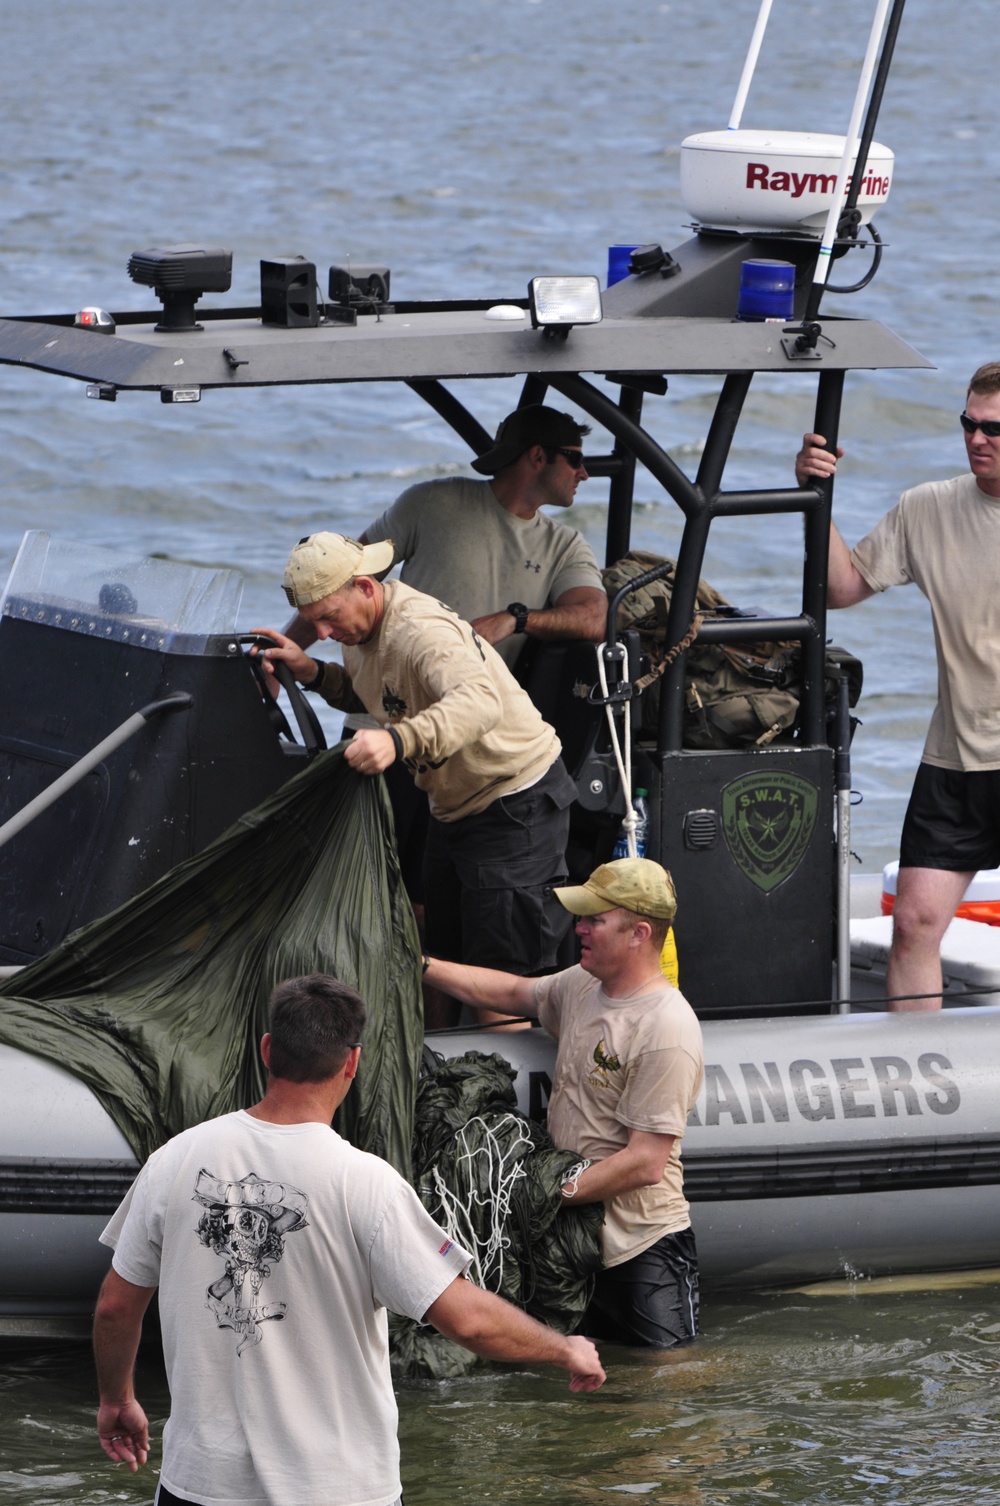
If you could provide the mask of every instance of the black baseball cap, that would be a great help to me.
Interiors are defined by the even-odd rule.
[[[535,404],[518,408],[500,423],[492,448],[471,462],[473,469],[484,475],[492,475],[513,462],[532,445],[539,444],[546,448],[579,447],[590,428],[580,424],[568,414],[543,405]]]

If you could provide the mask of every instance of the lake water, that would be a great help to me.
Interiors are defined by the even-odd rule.
[[[259,258],[304,253],[324,268],[347,258],[389,264],[397,297],[520,296],[530,275],[555,270],[603,271],[610,242],[686,239],[678,188],[678,144],[687,133],[726,125],[758,0],[620,0],[614,8],[591,0],[369,0],[365,6],[232,0],[220,5],[0,0],[6,78],[0,100],[0,313],[149,307],[124,270],[132,250],[193,239],[234,249],[233,303],[256,303]],[[602,1502],[630,1495],[697,1506],[759,1502],[1000,1502],[996,1477],[998,1304],[989,1288],[823,1301],[787,1295],[706,1301],[704,1343],[672,1364],[647,1366],[619,1353],[600,1396],[571,1399],[560,1380],[495,1371],[401,1395],[407,1502]],[[87,403],[80,385],[0,368],[0,576],[28,526],[137,552],[241,569],[246,579],[242,627],[285,618],[276,576],[292,541],[323,525],[358,532],[409,481],[460,471],[468,458],[456,437],[407,390],[353,388],[210,394],[196,408],[166,409],[149,393]],[[871,288],[825,308],[883,319],[936,364],[936,372],[855,374],[848,381],[836,513],[849,540],[859,537],[907,485],[965,469],[958,417],[970,371],[999,354],[996,343],[996,0],[910,0],[877,135],[898,157],[892,198],[878,220],[889,250]],[[935,691],[927,607],[917,592],[898,590],[834,620],[835,637],[865,658],[867,686],[854,753],[855,849],[868,870],[891,858]],[[90,1363],[78,1348],[46,1346],[0,1353],[0,1500],[23,1503],[141,1501],[151,1492],[94,1457]],[[778,0],[743,124],[843,131],[874,6],[871,0]],[[731,599],[793,610],[799,545],[782,524],[731,523],[715,543],[705,572]],[[754,389],[726,485],[784,483],[811,410],[810,381],[787,388],[775,378]],[[650,426],[684,466],[694,467],[711,410],[708,383],[678,379]],[[639,484],[635,544],[671,553],[678,518]],[[590,481],[571,519],[600,548],[606,483]],[[517,399],[514,383],[474,393],[483,420],[493,424]],[[154,1356],[143,1371],[152,1412],[166,1409]]]

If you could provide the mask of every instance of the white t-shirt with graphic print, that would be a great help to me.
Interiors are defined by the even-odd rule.
[[[400,1494],[397,1411],[389,1374],[387,1309],[419,1320],[471,1259],[434,1223],[404,1179],[383,1160],[355,1149],[323,1123],[275,1125],[239,1111],[184,1131],[151,1156],[100,1238],[115,1249],[113,1268],[137,1286],[156,1286],[172,1412],[164,1430],[162,1481],[177,1497],[216,1506],[389,1506]]]

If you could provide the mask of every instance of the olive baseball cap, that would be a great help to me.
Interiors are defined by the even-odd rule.
[[[286,564],[282,585],[290,604],[297,608],[310,605],[336,592],[352,578],[359,575],[379,576],[393,566],[394,548],[391,540],[364,546],[352,538],[331,532],[321,532],[302,539],[293,549]]]
[[[500,423],[492,448],[471,463],[473,469],[483,475],[492,475],[514,461],[532,445],[539,444],[547,448],[580,447],[585,433],[590,430],[579,424],[569,415],[544,405],[535,404],[518,408]]]
[[[626,858],[613,861],[597,868],[583,885],[555,888],[553,892],[566,910],[578,916],[593,916],[618,907],[648,918],[672,921],[676,913],[676,894],[671,876],[660,864],[645,858]]]

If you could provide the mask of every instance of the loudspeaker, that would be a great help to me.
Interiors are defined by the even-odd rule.
[[[284,327],[308,327],[318,325],[317,284],[315,264],[300,256],[260,261],[262,323]]]

